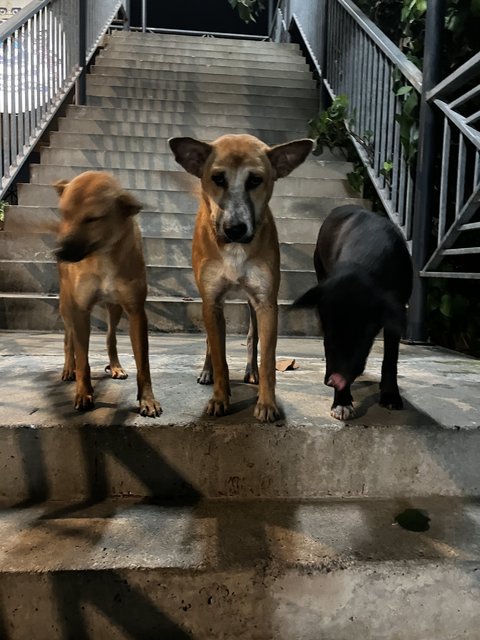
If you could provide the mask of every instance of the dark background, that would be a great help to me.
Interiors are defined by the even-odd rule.
[[[240,19],[236,10],[233,10],[227,0],[147,0],[147,27],[216,32],[255,35],[266,35],[268,30],[267,25],[267,10],[265,9],[258,17],[256,22],[247,24]],[[131,26],[141,26],[141,0],[131,0]]]

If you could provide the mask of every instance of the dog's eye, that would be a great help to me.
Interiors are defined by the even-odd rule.
[[[249,174],[249,175],[246,181],[246,189],[248,190],[253,189],[257,187],[263,182],[263,178],[260,176],[253,174]]]
[[[100,217],[96,217],[91,216],[84,218],[84,224],[90,224],[95,222],[100,219],[98,218]]]
[[[216,173],[218,174],[213,174],[211,177],[212,180],[217,186],[222,187],[226,187],[227,183],[226,178],[224,173]]]

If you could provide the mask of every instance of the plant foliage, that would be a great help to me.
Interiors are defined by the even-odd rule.
[[[256,18],[265,7],[263,0],[227,0],[233,9],[236,9],[240,17],[243,21],[247,23],[256,21]]]

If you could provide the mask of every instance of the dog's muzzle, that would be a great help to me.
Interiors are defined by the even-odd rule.
[[[226,243],[248,243],[252,241],[253,235],[248,233],[248,229],[247,225],[243,223],[231,225],[223,225],[223,233]]]
[[[94,247],[88,245],[74,240],[65,240],[55,251],[55,255],[58,261],[71,262],[79,262],[90,254],[94,249]]]

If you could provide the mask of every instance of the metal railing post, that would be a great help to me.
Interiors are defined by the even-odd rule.
[[[125,0],[126,23],[125,27],[127,31],[130,31],[131,21],[131,0]]]
[[[268,0],[268,30],[267,32],[270,38],[271,38],[273,24],[274,8],[274,0]]]
[[[431,228],[431,213],[433,209],[433,194],[435,151],[435,114],[432,106],[427,100],[427,93],[439,82],[440,70],[441,40],[444,27],[445,7],[445,0],[429,0],[427,6],[424,49],[423,78],[420,106],[419,141],[412,229],[412,258],[415,270],[413,291],[409,309],[406,340],[413,342],[425,342],[428,336],[426,323],[427,303],[427,284],[425,279],[420,277],[419,273],[424,267],[428,257]]]
[[[141,18],[142,28],[142,32],[145,33],[147,28],[147,2],[146,0],[142,0],[141,12],[142,12]]]
[[[78,63],[80,71],[80,74],[76,82],[76,105],[86,105],[86,50],[87,28],[87,0],[78,0],[79,20],[79,54]]]

